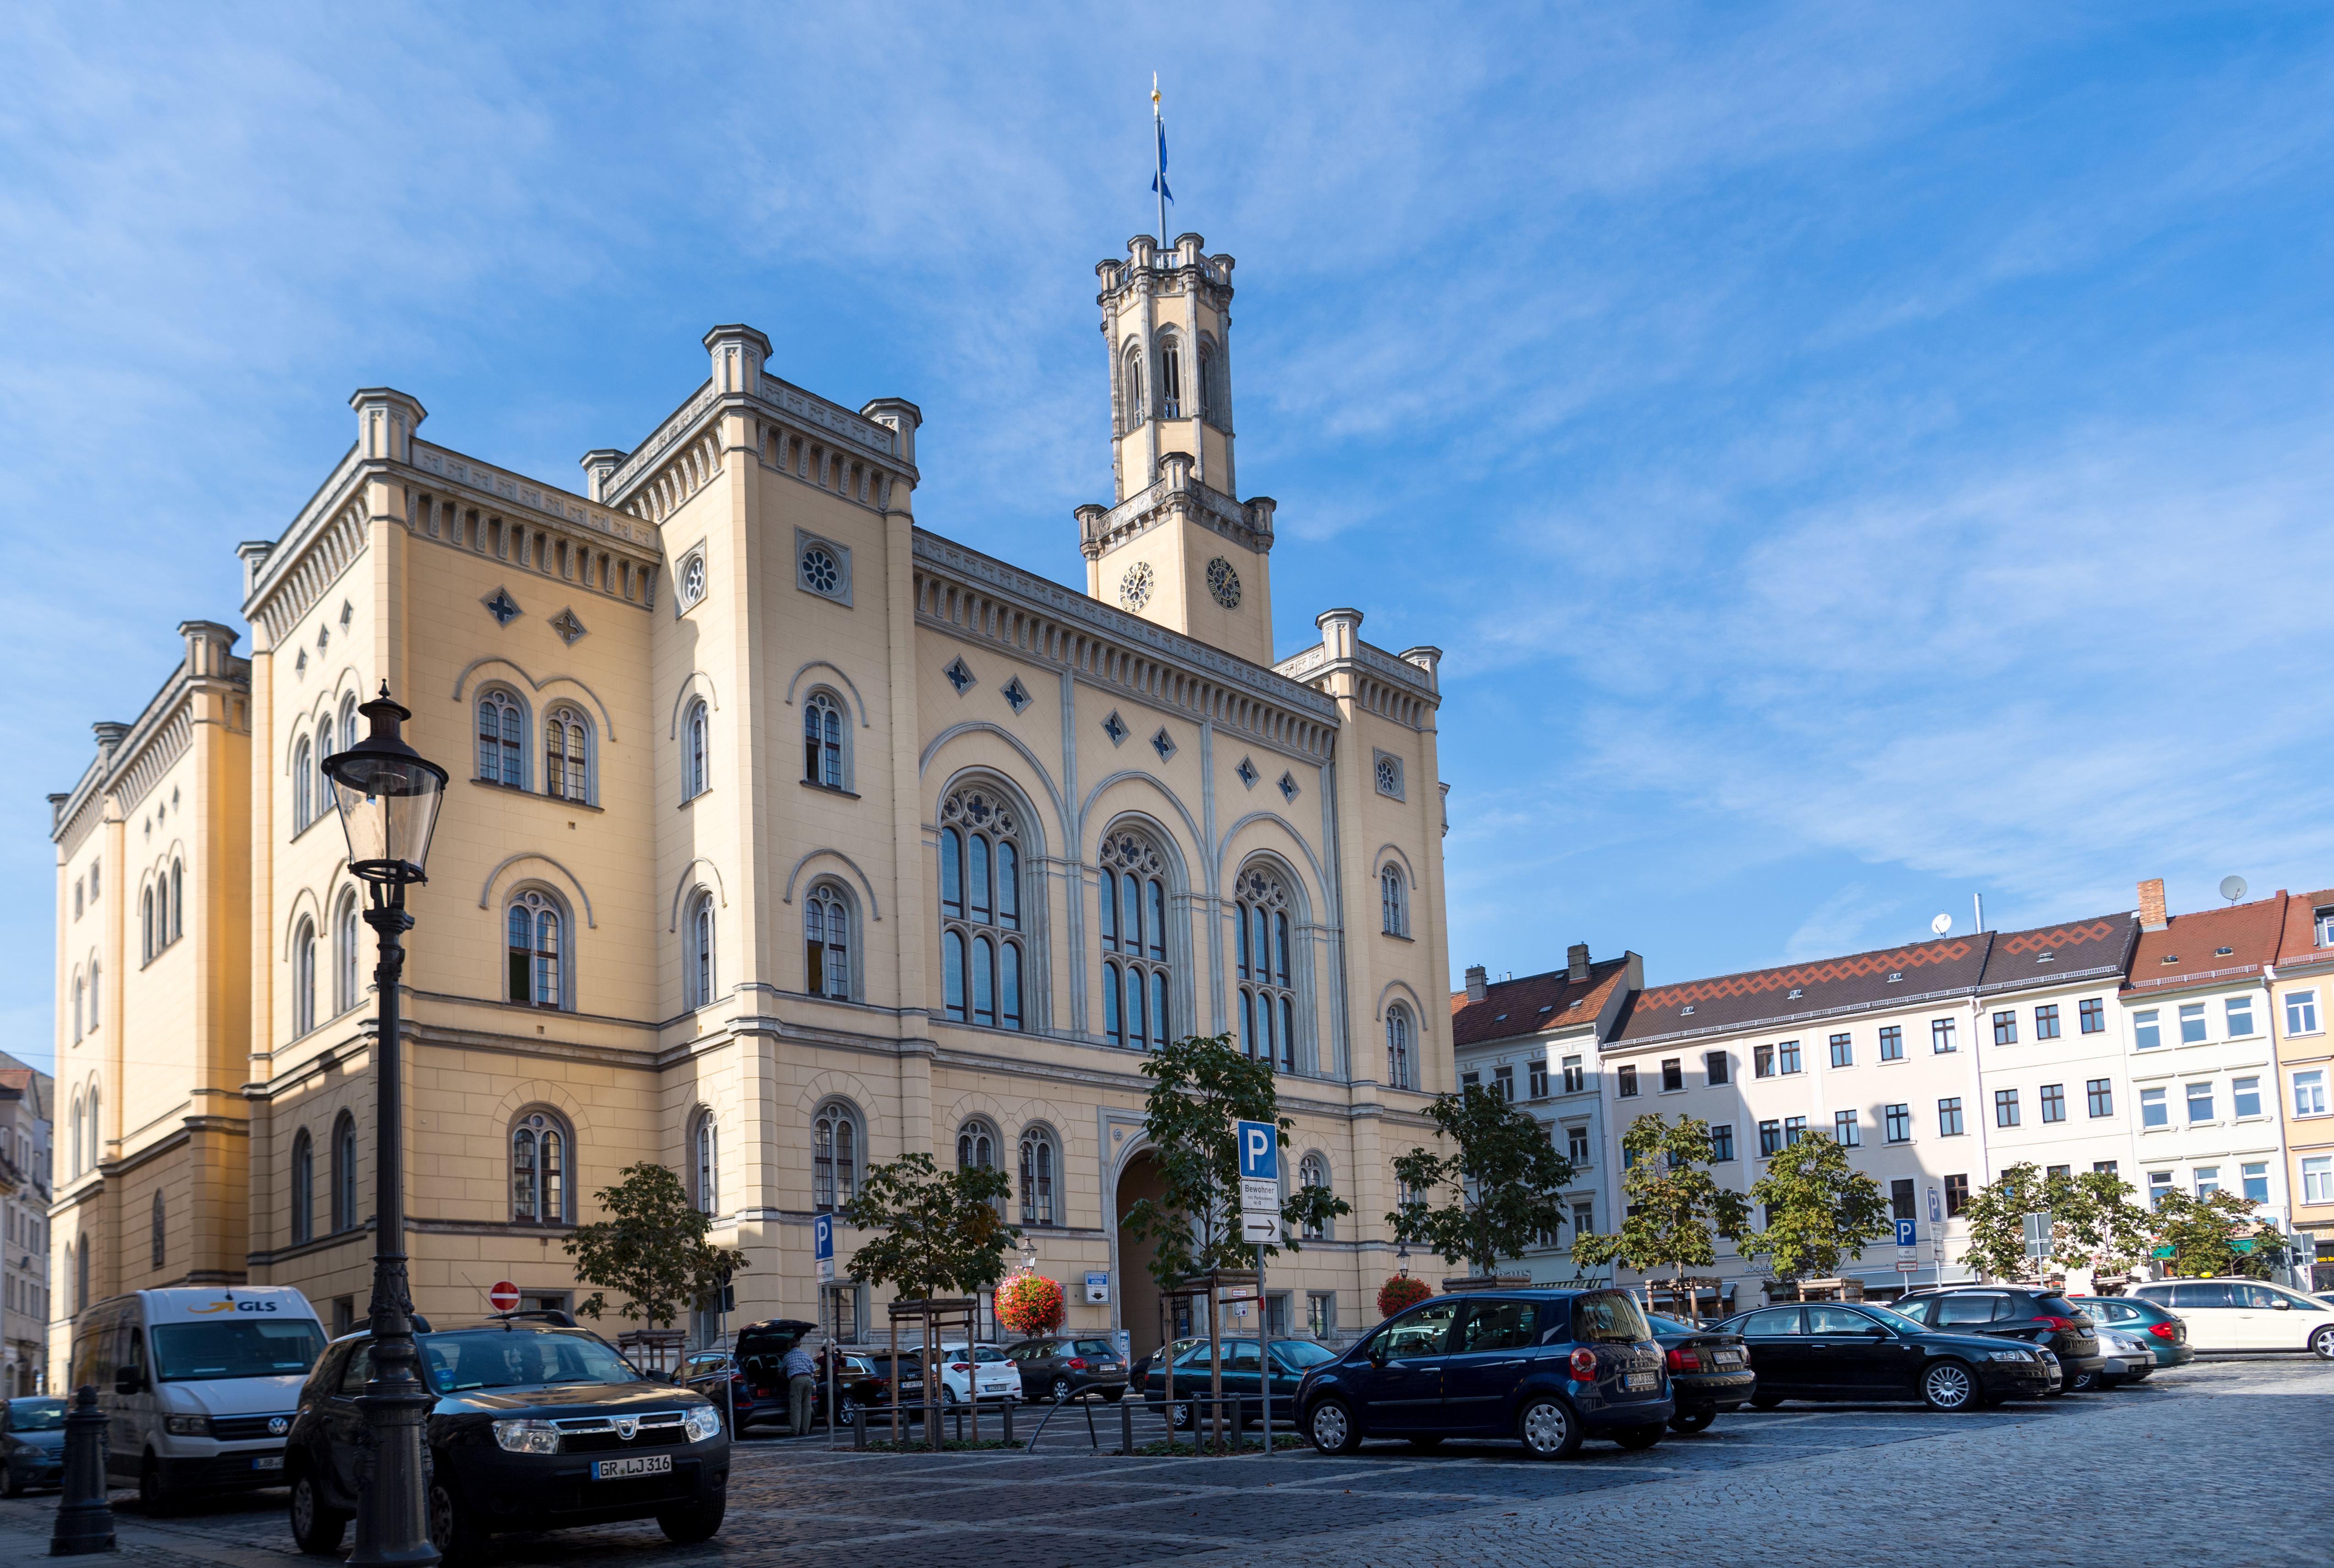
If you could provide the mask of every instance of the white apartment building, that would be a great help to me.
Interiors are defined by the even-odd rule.
[[[53,1084],[50,1076],[0,1053],[0,1398],[45,1392],[44,1348],[51,1303],[47,1258]]]
[[[1569,1248],[1572,1236],[1609,1228],[1617,1188],[1617,1141],[1607,1138],[1598,1068],[1599,1043],[1611,1032],[1627,998],[1643,984],[1643,960],[1636,953],[1593,963],[1585,943],[1570,948],[1566,969],[1489,983],[1480,966],[1467,970],[1467,989],[1451,999],[1458,1083],[1482,1085],[1520,1104],[1544,1124],[1549,1140],[1573,1164],[1575,1183],[1567,1190],[1567,1222],[1520,1260],[1535,1283],[1552,1283],[1578,1276]],[[1432,1268],[1413,1260],[1413,1273],[1432,1278]]]

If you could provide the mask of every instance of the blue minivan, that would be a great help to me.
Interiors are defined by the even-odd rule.
[[[1504,1290],[1438,1296],[1388,1320],[1341,1356],[1309,1370],[1297,1390],[1295,1408],[1301,1428],[1323,1454],[1350,1454],[1365,1438],[1399,1438],[1428,1448],[1449,1438],[1515,1438],[1538,1458],[1569,1457],[1586,1437],[1609,1438],[1635,1450],[1658,1443],[1675,1409],[1663,1351],[1634,1298],[1620,1290]]]

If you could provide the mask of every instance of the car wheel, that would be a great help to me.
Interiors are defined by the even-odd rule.
[[[952,1387],[943,1383],[942,1390],[942,1404],[949,1406],[953,1406],[960,1402]]]
[[[1054,1403],[1065,1402],[1073,1397],[1074,1390],[1071,1380],[1064,1376],[1057,1376],[1049,1386],[1049,1397]]]
[[[1432,1450],[1440,1447],[1444,1439],[1442,1436],[1431,1434],[1410,1437],[1407,1440],[1413,1447],[1423,1450]]]
[[[1714,1419],[1715,1411],[1702,1410],[1680,1414],[1672,1418],[1669,1423],[1671,1429],[1684,1434],[1697,1433],[1709,1428]]]
[[[1655,1422],[1620,1429],[1615,1435],[1615,1440],[1625,1449],[1638,1451],[1653,1448],[1663,1438],[1666,1429],[1664,1423]]]
[[[295,1542],[303,1553],[321,1556],[337,1556],[349,1515],[331,1508],[323,1501],[315,1477],[304,1467],[294,1475],[289,1505],[290,1525]]]
[[[2310,1337],[2308,1342],[2308,1349],[2320,1360],[2334,1361],[2334,1324],[2321,1326]]]
[[[490,1534],[481,1526],[473,1510],[458,1501],[445,1485],[432,1485],[428,1498],[428,1520],[430,1542],[439,1554],[441,1568],[466,1568],[483,1557]]]
[[[1552,1460],[1568,1457],[1577,1452],[1583,1438],[1579,1423],[1570,1407],[1556,1396],[1543,1394],[1528,1400],[1518,1417],[1517,1433],[1528,1452],[1535,1457]]]
[[[1105,1404],[1116,1404],[1124,1397],[1126,1390],[1123,1388],[1108,1388],[1101,1390],[1101,1397]]]
[[[692,1544],[705,1542],[717,1534],[722,1525],[726,1509],[726,1496],[717,1496],[709,1501],[659,1514],[656,1518],[659,1528],[676,1544]]]
[[[1754,1409],[1768,1410],[1779,1407],[1783,1401],[1783,1396],[1761,1393],[1753,1395],[1748,1401]]]
[[[1171,1420],[1173,1429],[1180,1431],[1190,1429],[1194,1420],[1195,1405],[1189,1403],[1178,1403],[1172,1408]]]
[[[845,1428],[856,1426],[861,1419],[861,1409],[855,1397],[846,1395],[842,1398],[839,1403],[838,1420]]]
[[[1306,1424],[1308,1436],[1318,1451],[1325,1455],[1335,1456],[1350,1454],[1358,1448],[1361,1438],[1359,1424],[1350,1406],[1341,1399],[1327,1398],[1320,1400],[1313,1409]]]
[[[2070,1380],[2062,1385],[2063,1391],[2078,1393],[2097,1391],[2102,1385],[2099,1372],[2094,1371],[2078,1373]]]
[[[1974,1374],[1966,1364],[1955,1360],[1941,1360],[1931,1364],[1924,1372],[1920,1383],[1921,1397],[1930,1409],[1941,1411],[1952,1411],[1975,1408],[1978,1403],[1978,1384]]]
[[[174,1500],[163,1485],[157,1457],[149,1451],[145,1456],[140,1468],[138,1493],[142,1510],[149,1516],[160,1516],[170,1512]]]

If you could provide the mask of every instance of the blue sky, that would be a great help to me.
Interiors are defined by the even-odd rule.
[[[1451,961],[1523,973],[1559,963],[1567,942],[1638,949],[1657,981],[1910,940],[1941,910],[2008,925],[2129,908],[2137,877],[2167,876],[2175,909],[2207,905],[2229,871],[2263,890],[2334,883],[2334,822],[2315,808],[2334,693],[2311,655],[2334,572],[2334,308],[2329,253],[2334,14],[2308,5],[1314,7],[1051,8],[82,5],[0,14],[13,82],[0,116],[0,596],[27,678],[0,717],[0,1047],[39,1061],[50,1044],[52,863],[44,795],[80,775],[93,719],[133,717],[178,655],[178,620],[236,617],[237,539],[275,535],[351,439],[350,390],[386,382],[420,396],[438,440],[568,486],[585,448],[633,444],[701,378],[704,328],[744,319],[771,334],[780,373],[846,403],[900,394],[922,406],[921,524],[1069,582],[1083,582],[1071,507],[1107,492],[1106,384],[1090,269],[1152,222],[1147,88],[1165,85],[1178,230],[1238,256],[1236,388],[1245,486],[1279,498],[1275,601],[1283,652],[1310,643],[1318,609],[1355,603],[1381,646],[1443,646]]]

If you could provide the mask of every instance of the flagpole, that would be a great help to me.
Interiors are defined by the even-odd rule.
[[[1157,154],[1155,187],[1158,195],[1159,244],[1162,252],[1167,248],[1166,220],[1167,190],[1164,171],[1163,121],[1162,118],[1161,99],[1157,73],[1154,72],[1152,98],[1154,113],[1154,144]]]

